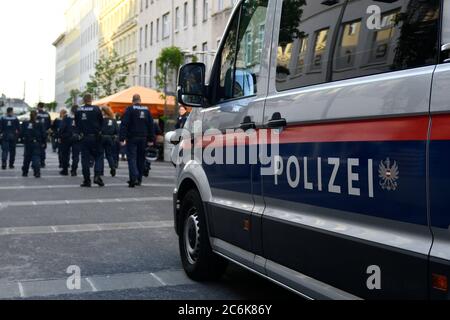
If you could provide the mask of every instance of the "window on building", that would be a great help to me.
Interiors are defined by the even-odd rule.
[[[160,36],[159,34],[160,30],[159,32],[160,28],[160,19],[158,18],[156,22],[156,41],[159,42],[159,38]]]
[[[147,87],[147,63],[145,63],[144,66],[143,77],[142,75],[143,79],[143,83],[144,87]]]
[[[170,37],[170,24],[169,13],[168,13],[164,15],[162,19],[162,38],[165,39]]]
[[[185,2],[184,5],[183,11],[184,9],[183,16],[183,24],[184,28],[187,28],[188,26],[188,2]]]
[[[180,25],[180,18],[181,20],[180,13],[180,8],[178,7],[176,7],[175,12],[175,31],[179,31]]]
[[[140,31],[140,33],[139,46],[141,52],[143,48],[143,29],[141,26]]]
[[[153,22],[151,22],[150,25],[150,44],[152,47],[153,43],[153,39],[154,31]]]
[[[149,87],[152,88],[153,86],[153,61],[150,61],[149,64]]]
[[[219,12],[223,10],[224,8],[224,0],[217,0],[218,6],[218,8],[217,8]]]
[[[149,47],[148,46],[148,25],[145,25],[145,48]]]
[[[194,27],[197,23],[197,5],[198,1],[197,0],[193,0],[193,4],[192,9],[193,13],[192,18],[193,16],[193,25]]]
[[[208,70],[208,62],[209,58],[208,51],[208,43],[206,42],[202,44],[202,61],[205,65],[206,66],[206,70]]]
[[[203,21],[207,21],[208,19],[209,5],[209,1],[207,0],[203,0]]]

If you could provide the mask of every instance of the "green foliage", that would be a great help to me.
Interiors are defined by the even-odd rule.
[[[65,102],[65,104],[67,108],[71,108],[73,105],[77,104],[77,101],[81,94],[81,92],[80,91],[75,89],[70,91],[70,96]]]
[[[45,109],[51,112],[56,112],[56,111],[58,104],[55,100],[54,102],[48,103],[45,104]]]
[[[117,52],[113,51],[110,55],[106,57],[104,56],[99,60],[95,67],[96,70],[93,76],[91,74],[90,80],[86,85],[86,91],[82,94],[89,93],[98,98],[103,98],[114,94],[122,90],[127,88],[126,82],[129,75],[129,70],[125,59],[121,58]]]
[[[167,47],[162,50],[158,59],[157,60],[157,64],[158,74],[155,78],[157,84],[160,89],[164,91],[164,97],[167,93],[167,88],[169,84],[169,80],[174,78],[179,69],[184,62],[184,55],[181,49],[177,47]]]

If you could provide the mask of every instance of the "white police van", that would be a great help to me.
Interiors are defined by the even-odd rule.
[[[198,281],[214,279],[222,275],[228,262],[233,262],[304,296],[313,299],[449,299],[450,268],[450,0],[247,0],[238,2],[223,38],[209,78],[205,79],[205,66],[199,63],[185,65],[179,73],[179,97],[181,102],[195,108],[187,124],[190,136],[183,135],[178,155],[191,157],[178,166],[177,186],[174,195],[175,221],[183,264],[188,276]],[[237,159],[239,154],[244,156],[245,162]]]

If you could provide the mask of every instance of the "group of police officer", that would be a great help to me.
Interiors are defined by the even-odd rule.
[[[115,143],[117,138],[121,148],[126,148],[129,168],[129,187],[134,188],[141,185],[145,171],[145,157],[146,149],[154,145],[155,137],[155,125],[152,116],[147,107],[141,106],[141,99],[138,94],[133,97],[132,105],[125,112],[120,127],[115,120],[114,115],[108,107],[102,108],[92,105],[92,96],[88,94],[83,97],[84,105],[80,107],[73,107],[70,116],[66,110],[61,110],[61,118],[53,128],[59,147],[60,165],[62,169],[61,175],[69,175],[70,155],[72,154],[71,176],[76,176],[79,159],[81,153],[82,172],[84,180],[80,187],[88,188],[92,186],[91,173],[91,167],[94,167],[94,176],[93,183],[101,187],[105,186],[102,177],[104,173],[104,160],[106,156],[113,177],[115,176],[118,163],[118,153]],[[8,108],[6,116],[2,117],[0,121],[0,138],[2,142],[2,170],[6,170],[9,156],[9,168],[14,169],[17,139],[21,137],[24,144],[24,161],[22,169],[23,176],[27,178],[31,164],[36,178],[41,178],[41,168],[45,167],[48,133],[52,127],[50,115],[44,109],[44,105],[40,102],[37,111],[30,111],[30,119],[21,125],[12,108]]]

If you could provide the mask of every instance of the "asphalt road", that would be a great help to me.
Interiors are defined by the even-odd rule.
[[[230,266],[226,274],[220,281],[209,283],[195,283],[188,279],[183,272],[178,251],[178,240],[173,230],[171,194],[174,186],[174,169],[171,165],[163,163],[154,164],[150,177],[142,188],[132,189],[127,188],[127,165],[122,162],[116,178],[105,177],[106,188],[83,189],[79,187],[82,178],[59,177],[56,155],[49,150],[47,168],[42,171],[43,179],[21,178],[22,151],[19,147],[15,170],[0,171],[0,299],[119,299],[212,300],[299,299],[296,295],[236,266]],[[68,269],[71,265],[81,272],[81,289],[71,290],[67,289]]]

